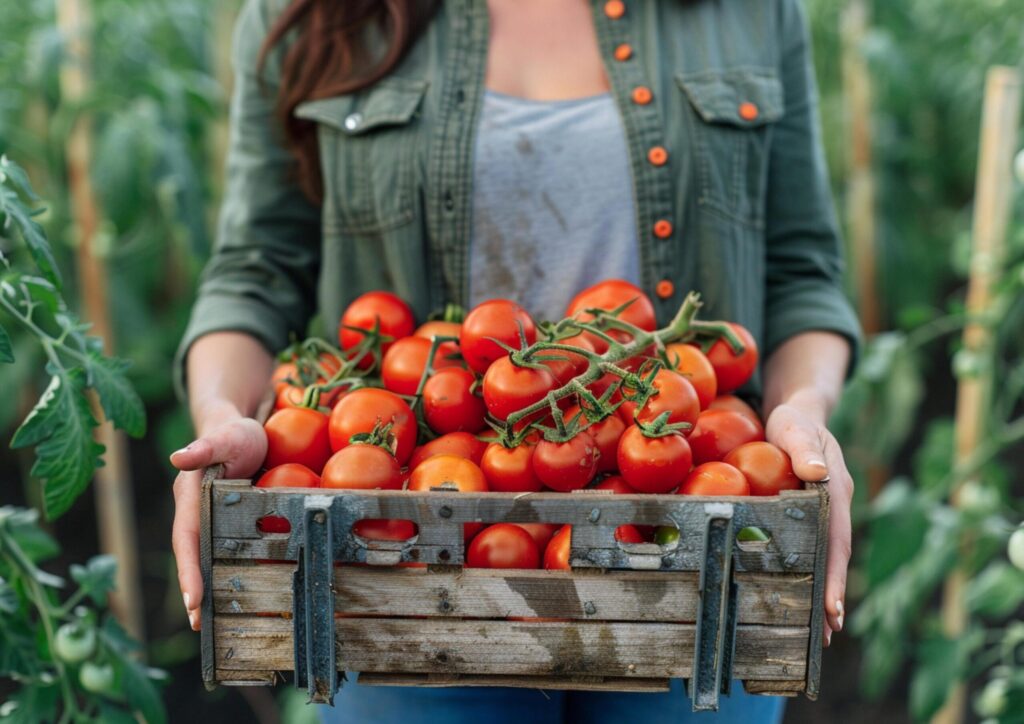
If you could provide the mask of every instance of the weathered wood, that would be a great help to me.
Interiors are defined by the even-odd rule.
[[[226,669],[218,672],[218,678],[217,683],[230,686],[274,686],[282,677],[279,672],[271,671],[234,671]]]
[[[815,564],[810,609],[811,614],[806,687],[806,696],[815,701],[819,693],[825,619],[825,609],[824,592],[826,581],[826,569],[828,546],[828,525],[830,510],[830,500],[827,483],[814,483],[813,486],[820,496],[818,530],[814,560]]]
[[[669,680],[664,678],[562,677],[479,675],[359,673],[358,680],[359,685],[368,686],[460,687],[465,686],[527,688],[547,690],[605,691],[645,693],[666,692],[670,687]]]
[[[419,568],[382,568],[345,566],[334,572],[335,608],[338,613],[384,616],[441,616],[452,618],[546,617],[597,620],[692,622],[696,619],[698,572],[610,571],[602,575],[580,576],[564,571],[513,571],[474,569],[440,574]],[[213,597],[216,614],[269,613],[292,611],[292,565],[216,565],[213,569]],[[806,574],[773,574],[737,573],[735,580],[739,586],[738,623],[807,627],[810,617],[812,578]]]
[[[360,672],[440,673],[514,675],[580,675],[658,678],[688,678],[692,670],[694,626],[688,624],[572,622],[529,622],[417,619],[340,618],[335,621],[339,669]],[[220,615],[215,633],[217,670],[258,671],[293,670],[292,624],[283,618]],[[807,627],[738,626],[733,676],[740,679],[803,681],[806,674],[808,631]]]
[[[746,693],[758,695],[781,696],[794,697],[805,691],[805,682],[780,681],[747,680],[743,682],[743,687]]]
[[[202,675],[204,681],[209,685],[216,681],[214,659],[214,634],[215,620],[214,616],[215,598],[213,587],[213,558],[211,504],[212,490],[214,483],[222,473],[223,466],[215,465],[205,470],[201,484],[200,507],[200,568],[203,580],[203,596],[200,607],[201,627],[200,636]]]

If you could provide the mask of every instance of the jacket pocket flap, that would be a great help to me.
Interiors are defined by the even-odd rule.
[[[724,123],[740,127],[751,128],[779,120],[784,114],[783,88],[776,72],[770,69],[743,68],[744,69],[707,71],[694,74],[676,74],[676,80],[701,118],[707,123]]]
[[[334,127],[348,135],[358,135],[383,126],[406,124],[415,116],[428,85],[428,81],[391,77],[359,92],[303,102],[296,107],[294,114],[297,118],[311,120]]]

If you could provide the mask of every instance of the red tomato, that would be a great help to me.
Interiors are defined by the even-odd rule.
[[[274,409],[279,410],[291,407],[298,407],[302,405],[306,391],[305,387],[284,382],[275,384],[276,393]]]
[[[488,445],[481,462],[481,466],[491,490],[498,492],[537,492],[544,486],[533,470],[532,460],[535,445],[524,442],[513,448],[507,448],[500,443],[495,442]]]
[[[429,378],[424,387],[422,396],[424,416],[427,423],[434,432],[444,434],[459,431],[475,433],[485,428],[486,407],[483,399],[472,391],[477,380],[472,372],[461,368],[451,367],[440,370]]]
[[[707,356],[715,371],[719,393],[730,393],[745,384],[753,375],[757,367],[759,355],[755,340],[747,329],[738,324],[728,323],[744,345],[744,350],[740,355],[735,354],[732,348],[726,340],[721,338],[715,341],[709,350]]]
[[[408,491],[429,491],[434,488],[451,487],[460,492],[485,492],[489,489],[483,473],[479,467],[470,460],[449,454],[439,454],[426,459],[413,470],[408,483]]]
[[[580,321],[591,321],[593,316],[583,310],[596,308],[610,311],[633,299],[631,304],[619,314],[618,318],[650,332],[656,328],[656,318],[653,304],[648,296],[638,287],[624,280],[613,279],[603,281],[584,290],[575,296],[567,308],[565,317],[574,317]],[[597,352],[604,352],[608,345],[604,340],[587,333],[588,340],[592,343]]]
[[[619,542],[632,544],[643,543],[646,541],[640,531],[636,526],[627,524],[616,527],[615,538]]]
[[[583,373],[588,369],[589,361],[585,356],[562,350],[554,350],[546,354],[568,358],[564,361],[552,362],[544,362],[550,367],[554,366],[563,372],[561,377],[556,372],[556,378],[560,384],[565,384],[572,377]],[[595,352],[594,344],[587,335],[581,333],[573,337],[561,340],[557,344],[574,347],[586,352]]]
[[[653,381],[653,386],[657,391],[635,415],[640,422],[652,422],[666,411],[670,412],[669,423],[684,422],[694,425],[700,412],[699,398],[692,384],[679,373],[666,369],[662,369],[657,372]]]
[[[353,533],[367,539],[383,541],[406,541],[418,533],[417,527],[413,521],[401,519],[362,519],[354,524],[352,528]]]
[[[543,366],[537,368],[516,366],[508,355],[494,361],[488,368],[483,378],[483,398],[489,413],[498,420],[506,420],[510,415],[543,399],[556,385],[555,377],[549,369]]]
[[[756,411],[747,402],[734,395],[728,394],[726,395],[720,395],[713,400],[708,409],[718,409],[731,410],[742,414],[747,417],[761,429],[763,430],[764,426],[760,417]]]
[[[713,496],[717,495],[744,496],[750,494],[750,486],[742,472],[733,466],[725,463],[716,461],[701,464],[692,471],[677,492],[683,495],[704,495]]]
[[[401,489],[403,477],[401,467],[393,455],[379,446],[364,444],[352,444],[341,449],[330,458],[324,468],[322,476],[322,487],[329,488],[352,489]]]
[[[616,494],[637,494],[639,491],[629,485],[621,475],[611,475],[593,487],[596,489],[603,490],[610,490]]]
[[[528,345],[536,341],[536,328],[533,320],[523,308],[514,302],[502,299],[496,299],[483,302],[468,313],[462,324],[460,332],[460,346],[463,357],[470,368],[482,374],[492,362],[509,354],[494,341],[496,339],[514,348],[520,348],[520,325]]]
[[[256,487],[289,487],[312,488],[320,486],[320,477],[313,471],[304,465],[296,463],[287,463],[272,468],[263,474],[256,483]],[[257,528],[264,533],[289,533],[291,529],[288,519],[280,516],[268,516],[261,517],[257,522]]]
[[[466,566],[476,568],[525,569],[535,569],[539,567],[540,557],[537,545],[530,533],[517,525],[508,523],[499,523],[485,528],[471,542],[466,553]]]
[[[415,330],[414,336],[421,337],[432,340],[436,337],[445,337],[458,338],[461,330],[461,323],[457,322],[437,321],[427,321]]]
[[[385,388],[397,394],[409,396],[415,395],[421,378],[425,370],[432,342],[422,337],[412,336],[395,341],[384,355],[381,370],[381,377]],[[454,345],[446,343],[440,346],[435,352],[433,360],[433,369],[458,366],[458,361],[450,357],[458,352]]]
[[[378,325],[379,334],[390,337],[392,341],[411,335],[415,326],[414,315],[409,305],[395,294],[383,291],[372,291],[364,294],[354,300],[345,310],[339,324],[339,341],[342,349],[347,350],[357,345],[364,338],[364,334],[348,327],[371,330]],[[365,369],[374,363],[373,354],[366,356],[359,366]],[[382,350],[385,354],[390,346],[390,342],[383,342]]]
[[[722,460],[738,469],[743,473],[750,485],[750,494],[757,496],[769,496],[776,495],[782,490],[798,490],[804,486],[794,472],[789,455],[771,443],[758,441],[744,444],[731,450]]]
[[[598,451],[593,437],[588,431],[581,431],[568,441],[559,443],[542,440],[538,443],[533,453],[532,466],[537,478],[548,487],[560,492],[568,492],[585,487],[593,478],[596,472]]]
[[[717,380],[714,368],[705,354],[698,348],[692,345],[675,343],[666,346],[666,355],[672,369],[687,378],[694,388],[698,396],[701,409],[706,409],[712,403],[717,393]]]
[[[317,473],[321,471],[331,454],[327,416],[317,410],[299,407],[280,410],[271,415],[264,426],[267,437],[267,453],[263,467],[270,468],[287,463],[300,463]]]
[[[699,415],[697,422],[688,439],[693,452],[694,462],[698,464],[721,460],[733,449],[743,444],[765,439],[763,430],[743,414],[729,410],[709,409]]]
[[[552,537],[544,552],[543,561],[543,568],[550,570],[570,570],[571,532],[571,526],[565,525]]]
[[[279,392],[282,387],[291,385],[293,381],[298,381],[299,377],[298,368],[294,362],[286,362],[278,365],[272,375],[271,382],[275,392]]]
[[[652,438],[645,436],[639,427],[632,425],[625,430],[620,440],[617,457],[619,471],[627,483],[641,493],[667,493],[682,483],[690,469],[692,461],[691,451],[686,439],[681,433],[676,432],[662,437]]]
[[[538,551],[544,551],[553,536],[561,526],[557,524],[537,523],[518,523],[517,525],[530,534],[537,546]]]
[[[347,446],[353,435],[371,432],[378,423],[392,425],[391,432],[395,441],[395,455],[399,463],[405,463],[409,458],[416,443],[417,435],[416,419],[407,403],[392,392],[375,388],[361,388],[346,394],[338,400],[331,413],[329,427],[331,448],[337,451]]]
[[[417,447],[408,461],[408,467],[413,470],[424,460],[434,455],[441,454],[451,454],[468,459],[479,465],[488,446],[487,442],[479,440],[469,432],[451,432]]]
[[[597,470],[598,474],[615,470],[617,465],[616,459],[618,442],[626,426],[624,422],[617,415],[613,414],[599,422],[590,425],[586,429],[593,437],[598,450]],[[582,411],[578,405],[574,405],[564,412],[565,420],[571,420]]]

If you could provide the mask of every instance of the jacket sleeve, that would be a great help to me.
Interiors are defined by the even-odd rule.
[[[799,0],[781,0],[779,16],[781,45],[780,69],[783,86],[785,113],[774,129],[769,163],[766,208],[766,256],[765,357],[790,337],[802,332],[816,330],[835,332],[847,338],[855,360],[860,342],[860,324],[842,288],[843,261],[841,241],[830,190],[817,111],[818,99],[810,53],[806,21]]]
[[[282,143],[283,133],[273,114],[279,79],[280,50],[269,53],[261,81],[257,69],[259,51],[272,19],[265,0],[248,0],[237,19],[233,40],[234,87],[230,110],[230,132],[226,168],[226,185],[212,257],[202,273],[197,298],[174,362],[175,387],[180,398],[185,396],[185,360],[190,347],[200,336],[217,331],[240,331],[254,336],[273,353],[287,345],[291,333],[303,334],[314,311],[321,252],[320,209],[304,195],[291,177],[294,161]]]

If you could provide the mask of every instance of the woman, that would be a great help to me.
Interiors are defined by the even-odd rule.
[[[806,480],[828,480],[833,501],[827,577],[825,643],[841,628],[849,551],[851,479],[825,422],[840,393],[859,330],[840,288],[841,258],[816,121],[816,99],[805,24],[797,0],[455,0],[433,4],[422,1],[249,0],[234,37],[237,72],[226,194],[217,247],[208,267],[180,354],[198,439],[171,458],[179,470],[173,539],[186,610],[196,630],[202,587],[196,552],[200,468],[223,461],[230,477],[250,476],[263,460],[266,439],[252,416],[271,376],[272,355],[318,311],[331,330],[347,302],[368,289],[393,289],[422,316],[450,301],[467,306],[495,295],[519,298],[538,316],[556,316],[577,290],[604,277],[626,277],[649,292],[664,323],[691,288],[704,296],[703,317],[737,320],[753,332],[765,357],[762,373],[745,392],[763,400],[768,439],[791,453],[797,475]],[[682,719],[689,705],[677,691],[670,695],[570,694],[504,690],[376,690],[346,685],[331,716],[340,721],[466,721],[483,715],[495,721],[598,721],[659,715]],[[781,716],[778,701],[735,695],[725,702],[719,720],[772,721]]]

